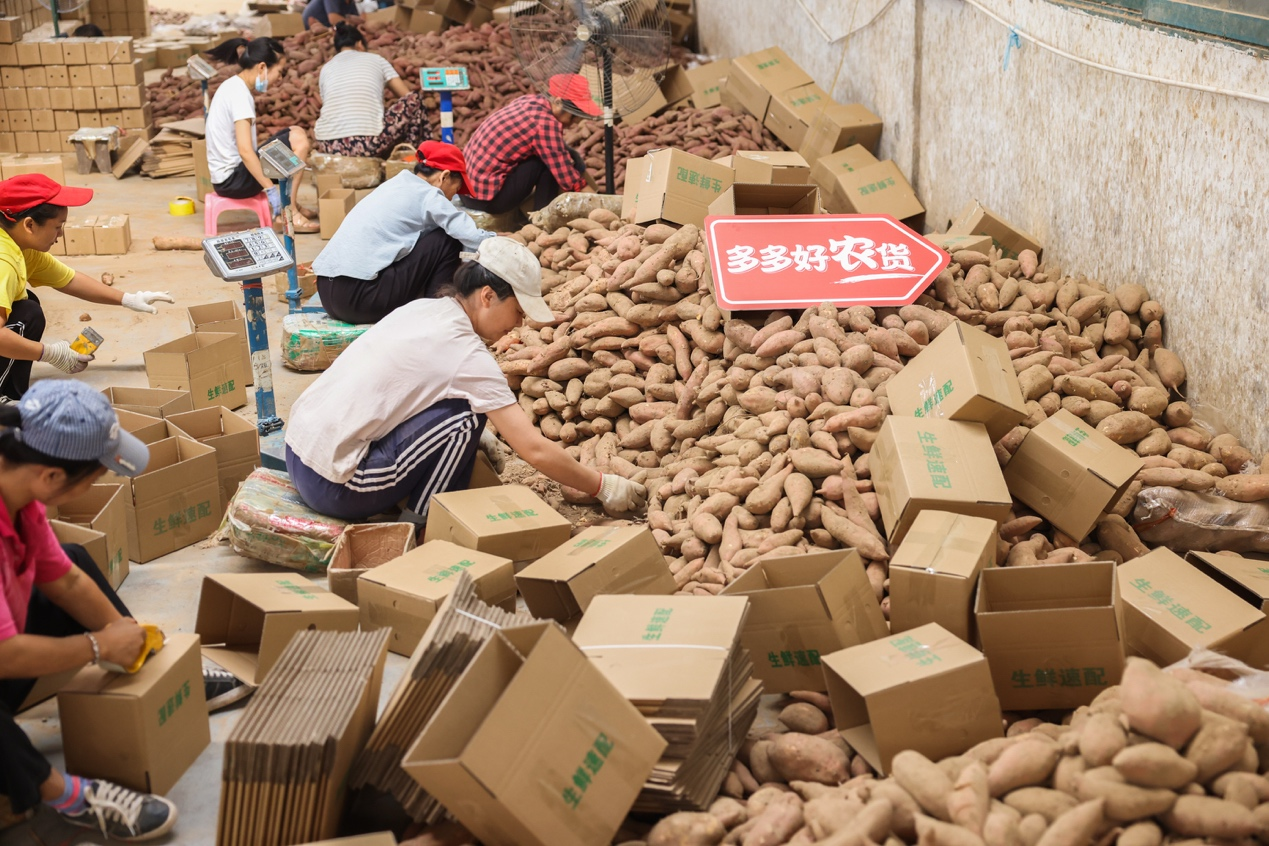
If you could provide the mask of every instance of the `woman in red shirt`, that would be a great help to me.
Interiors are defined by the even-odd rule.
[[[144,633],[82,547],[57,543],[44,508],[74,500],[108,470],[130,477],[143,473],[149,459],[148,447],[118,426],[117,417],[105,397],[82,383],[64,380],[43,380],[31,387],[17,405],[0,405],[0,791],[20,813],[42,802],[53,807],[67,821],[125,842],[153,838],[171,830],[177,816],[175,805],[161,797],[140,793],[109,782],[78,777],[55,770],[33,745],[13,716],[40,676],[53,675],[103,661],[123,666],[133,664],[144,646]],[[242,688],[215,671],[207,681],[210,694],[223,694],[228,687]]]

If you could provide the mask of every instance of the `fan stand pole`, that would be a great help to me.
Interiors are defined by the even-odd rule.
[[[51,0],[51,4],[50,8],[55,38],[61,37],[60,30],[58,7],[58,3],[57,0]]]
[[[615,194],[614,157],[614,118],[612,104],[612,65],[611,54],[605,49],[603,56],[603,102],[605,113],[605,125],[604,129],[605,143],[605,181],[606,193],[610,195]]]

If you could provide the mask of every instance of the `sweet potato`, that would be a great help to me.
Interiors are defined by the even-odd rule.
[[[1087,771],[1079,780],[1076,795],[1082,801],[1104,799],[1104,813],[1107,819],[1119,822],[1132,822],[1163,813],[1169,809],[1176,800],[1176,793],[1158,788],[1144,788],[1127,784],[1117,770],[1111,767],[1103,767]]]
[[[1003,799],[1004,803],[1024,815],[1039,814],[1051,823],[1067,811],[1075,807],[1079,803],[1072,795],[1056,790],[1040,787],[1026,787],[1009,792]]]
[[[1175,750],[1163,743],[1142,743],[1125,748],[1114,756],[1112,764],[1128,783],[1143,787],[1178,790],[1194,780],[1198,772],[1197,765],[1183,757]]]
[[[988,772],[985,765],[977,761],[972,761],[962,769],[954,781],[953,789],[948,798],[948,814],[952,822],[982,837],[984,827],[991,805],[991,799],[988,788]]]
[[[1263,474],[1238,474],[1219,479],[1216,483],[1216,489],[1228,499],[1238,502],[1255,502],[1269,499],[1269,475]]]
[[[823,711],[813,705],[803,702],[798,702],[785,707],[779,714],[779,720],[793,732],[811,735],[816,735],[828,730],[829,726],[828,718]]]
[[[898,785],[911,795],[926,813],[945,821],[949,821],[948,799],[953,789],[953,781],[946,773],[922,754],[912,750],[904,750],[893,757],[891,764],[891,774]]]
[[[1178,750],[1199,730],[1202,710],[1195,695],[1180,682],[1164,673],[1151,662],[1131,656],[1127,661],[1120,687],[1120,703],[1132,729]]]
[[[918,816],[916,820],[916,827],[918,835],[917,846],[985,846],[982,838],[976,834],[964,828],[924,816]]]
[[[1116,846],[1161,846],[1163,834],[1159,826],[1152,822],[1139,822],[1126,827],[1116,840]]]
[[[1109,416],[1096,425],[1097,430],[1117,444],[1130,444],[1135,443],[1150,433],[1154,426],[1154,421],[1144,413],[1137,411],[1123,411]]]
[[[1245,724],[1216,713],[1204,711],[1202,715],[1200,728],[1189,742],[1185,754],[1186,759],[1197,766],[1196,782],[1205,783],[1232,767],[1240,761],[1247,744],[1248,730]]]
[[[1066,812],[1054,821],[1039,839],[1036,846],[1089,846],[1094,835],[1104,823],[1104,800],[1098,799],[1093,801],[1085,802]]]
[[[774,739],[769,752],[769,757],[772,765],[785,781],[796,780],[816,782],[823,784],[841,784],[849,778],[849,760],[846,754],[840,747],[820,737],[789,732]]]
[[[1028,739],[1008,747],[992,764],[989,771],[989,786],[992,797],[1000,797],[1017,788],[1040,784],[1047,780],[1052,773],[1060,756],[1060,751],[1053,743]]]
[[[697,812],[679,812],[661,819],[651,830],[646,838],[647,846],[714,846],[722,841],[728,832],[718,818],[709,813]]]
[[[1236,803],[1213,797],[1212,796],[1180,796],[1171,809],[1162,816],[1163,823],[1174,834],[1192,837],[1231,839],[1247,837],[1257,833],[1260,829],[1252,812]]]

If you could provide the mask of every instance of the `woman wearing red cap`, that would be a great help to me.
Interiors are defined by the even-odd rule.
[[[564,132],[577,118],[564,104],[591,116],[598,116],[603,111],[592,99],[586,78],[575,74],[560,74],[550,79],[551,99],[541,95],[528,95],[518,98],[491,114],[482,122],[465,148],[472,198],[462,201],[467,208],[492,214],[502,214],[517,208],[532,195],[534,209],[542,209],[562,191],[580,191],[586,186],[584,160],[565,143]]]
[[[375,323],[400,306],[418,299],[435,296],[438,289],[449,284],[460,262],[459,255],[464,249],[471,252],[494,233],[479,230],[470,217],[451,202],[456,193],[468,193],[463,153],[454,145],[425,140],[418,148],[418,162],[412,172],[402,172],[382,184],[353,208],[328,244],[312,264],[323,306],[332,317],[350,323]]]
[[[421,93],[411,91],[390,62],[378,54],[367,50],[365,38],[356,27],[346,23],[335,25],[334,45],[336,53],[322,68],[319,80],[322,109],[313,131],[317,149],[325,153],[386,159],[397,144],[416,146],[432,134],[424,114]],[[385,90],[398,98],[389,108],[384,107]]]
[[[50,286],[90,303],[120,305],[138,312],[156,314],[155,302],[175,302],[167,292],[122,292],[67,266],[47,253],[61,236],[69,208],[87,205],[94,193],[89,189],[63,186],[40,174],[27,174],[0,182],[0,316],[5,321],[0,331],[0,398],[20,399],[29,386],[32,362],[43,361],[71,375],[83,371],[93,357],[71,351],[69,341],[41,342],[46,321],[39,301],[29,287]]]

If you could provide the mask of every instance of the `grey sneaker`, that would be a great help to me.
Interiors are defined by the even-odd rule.
[[[62,818],[73,825],[98,830],[108,838],[126,842],[138,842],[161,837],[174,827],[178,815],[176,806],[165,798],[156,795],[137,792],[108,781],[94,780],[85,783],[85,809],[77,814],[61,814]]]
[[[209,713],[225,708],[250,696],[256,688],[246,684],[228,672],[220,668],[204,666],[203,675],[207,704]]]

